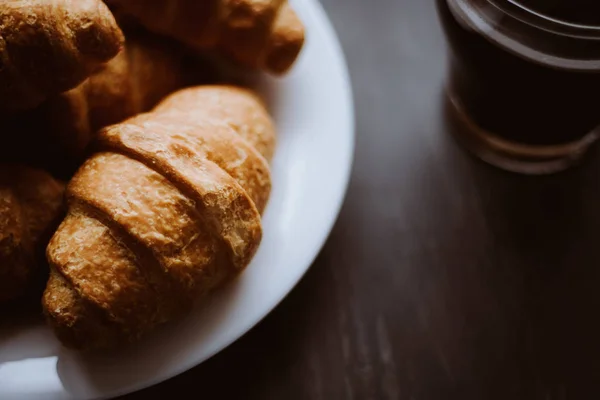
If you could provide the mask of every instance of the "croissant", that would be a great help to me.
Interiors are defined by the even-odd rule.
[[[69,184],[66,192],[68,214],[51,240],[46,253],[52,271],[42,301],[47,320],[65,346],[78,349],[110,348],[137,340],[161,324],[184,315],[198,299],[236,277],[251,261],[262,239],[261,217],[271,190],[269,162],[257,149],[264,143],[272,143],[275,133],[266,109],[254,94],[244,89],[226,86],[200,86],[181,90],[168,97],[151,112],[101,130],[94,144],[94,155],[83,164]]]
[[[52,229],[56,228],[62,216],[62,205],[64,185],[43,171],[27,167],[14,165],[1,165],[0,170],[0,303],[15,299],[29,289],[40,267],[40,263],[44,261],[44,250],[52,233]]]
[[[245,66],[262,70],[276,74],[282,74],[288,71],[295,62],[304,44],[305,36],[303,23],[286,0],[156,0],[152,1],[136,0],[104,0],[116,10],[117,15],[131,15],[150,30],[170,36],[198,50],[216,49],[233,61]]]
[[[3,122],[4,129],[12,134],[5,136],[5,146],[0,146],[0,159],[18,163],[24,163],[43,168],[64,179],[69,179],[85,158],[85,152],[89,143],[100,128],[120,122],[136,114],[149,111],[166,95],[187,85],[202,83],[211,74],[206,65],[193,57],[189,57],[177,43],[145,32],[128,32],[124,50],[75,88],[60,94],[52,96],[36,109],[20,113]]]
[[[166,95],[184,86],[190,79],[190,72],[187,67],[188,61],[180,49],[174,48],[171,43],[152,36],[128,33],[124,50],[112,60],[101,68],[78,87],[54,97],[44,104],[39,113],[50,126],[53,139],[57,140],[69,156],[79,159],[83,156],[83,151],[94,135],[100,128],[120,122],[133,115],[150,110]]]
[[[48,96],[68,90],[76,86],[89,76],[94,70],[117,55],[123,43],[123,35],[112,13],[101,0],[0,0],[0,114],[8,115],[21,110],[32,108],[42,103]]]

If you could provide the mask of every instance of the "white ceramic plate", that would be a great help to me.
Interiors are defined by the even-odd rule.
[[[278,149],[273,164],[273,193],[264,217],[264,238],[256,257],[240,279],[202,304],[186,319],[166,326],[124,352],[88,358],[64,350],[40,320],[0,329],[0,400],[35,400],[108,398],[134,391],[160,382],[191,368],[217,353],[240,337],[270,312],[296,284],[312,263],[327,238],[341,206],[350,174],[354,142],[354,121],[351,88],[344,58],[335,34],[320,4],[315,0],[291,1],[307,25],[307,44],[292,73],[281,79],[264,78],[259,89],[266,95],[279,131]]]

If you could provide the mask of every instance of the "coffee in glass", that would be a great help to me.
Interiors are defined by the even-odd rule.
[[[481,158],[504,169],[531,174],[537,174],[557,172],[575,164],[599,137],[600,115],[600,0],[437,0],[439,15],[450,46],[450,68],[446,91],[453,111],[465,127],[461,132],[461,142]]]

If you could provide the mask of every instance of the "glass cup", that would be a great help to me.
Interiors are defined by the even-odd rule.
[[[504,169],[525,174],[544,174],[558,172],[577,164],[600,136],[600,0],[436,0],[440,19],[450,48],[450,67],[445,89],[452,112],[463,128],[457,131],[459,142],[484,161]]]

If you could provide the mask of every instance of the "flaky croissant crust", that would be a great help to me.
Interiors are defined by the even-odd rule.
[[[51,268],[51,276],[43,298],[44,309],[50,323],[63,343],[74,348],[103,348],[134,341],[160,324],[184,314],[198,298],[237,276],[251,261],[262,238],[261,215],[269,196],[271,185],[268,161],[258,148],[270,156],[275,133],[263,106],[253,94],[243,89],[225,86],[188,88],[169,97],[152,112],[102,130],[96,144],[97,152],[84,164],[70,183],[67,192],[68,214],[48,246],[47,255]]]

